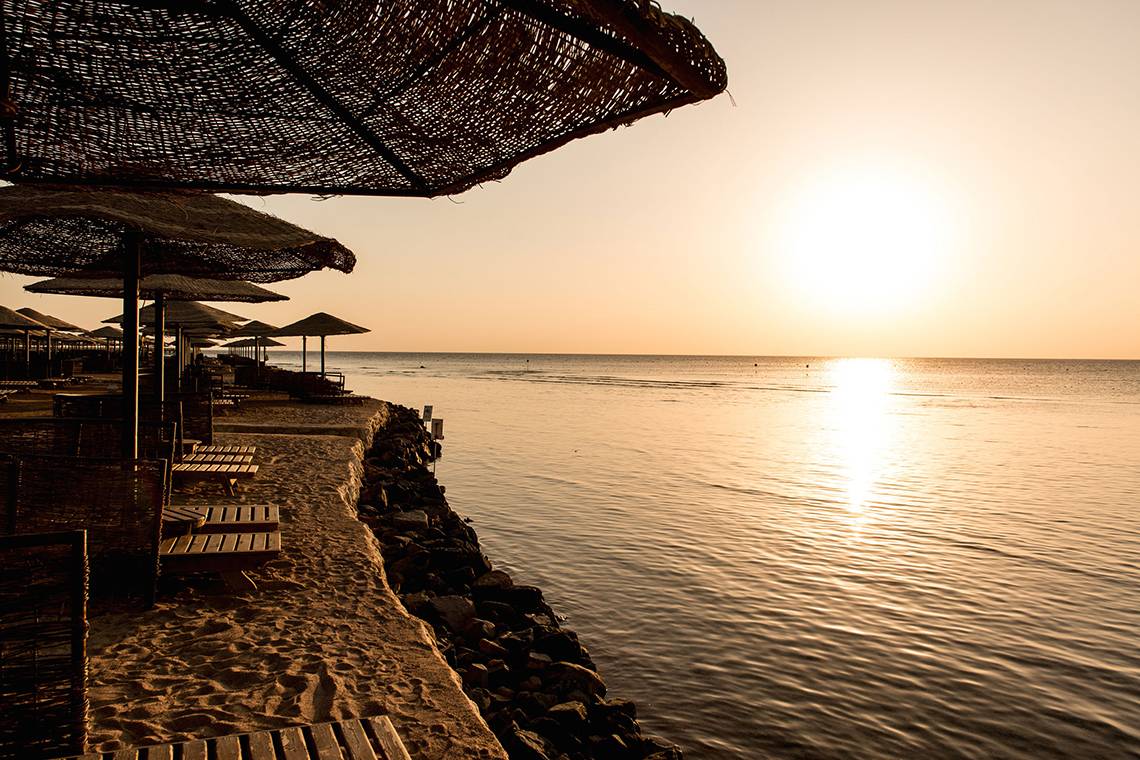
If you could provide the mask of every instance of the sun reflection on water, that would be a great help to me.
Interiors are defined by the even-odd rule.
[[[877,485],[882,474],[884,454],[892,432],[889,411],[890,394],[894,387],[896,371],[894,364],[886,359],[852,358],[835,360],[828,367],[834,452],[846,482],[846,507],[853,518],[853,527],[860,528],[870,519],[870,506],[877,497]]]

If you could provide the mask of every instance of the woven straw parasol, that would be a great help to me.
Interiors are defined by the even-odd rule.
[[[661,11],[653,0],[401,0],[338,2],[319,0],[125,0],[115,3],[44,2],[40,0],[4,0],[5,32],[0,60],[4,170],[15,180],[167,188],[176,187],[234,191],[434,196],[454,193],[506,175],[514,165],[579,138],[715,96],[727,86],[724,63],[696,27],[684,19]]]
[[[234,341],[222,346],[224,348],[246,348],[262,346],[267,347],[280,347],[286,344],[267,337],[262,338],[246,338]]]
[[[295,336],[302,336],[302,372],[307,370],[306,356],[307,352],[306,340],[308,336],[319,336],[321,340],[321,376],[325,375],[325,336],[334,335],[356,334],[370,332],[369,328],[364,328],[323,312],[319,312],[269,333],[276,337]]]
[[[324,266],[350,272],[355,262],[353,254],[337,242],[229,200],[195,192],[136,192],[15,186],[0,189],[0,270],[35,275],[121,276],[123,280],[124,344],[123,380],[124,420],[123,456],[133,459],[137,446],[139,328],[137,320],[140,276],[154,274],[187,274],[220,279],[250,279],[265,282],[294,278]]]
[[[113,340],[121,340],[123,336],[123,331],[110,325],[104,325],[104,326],[88,332],[87,334],[92,337]]]
[[[270,324],[256,320],[252,320],[233,331],[229,334],[234,337],[243,337],[250,336],[255,337],[268,335],[279,329],[279,328]]]
[[[150,275],[139,279],[140,298],[153,299],[160,296],[169,301],[219,301],[252,303],[289,300],[286,296],[244,281],[196,278],[179,275]],[[123,291],[122,279],[118,278],[103,278],[93,279],[74,277],[60,277],[37,282],[24,286],[29,292],[101,297],[121,298]]]
[[[180,325],[186,328],[203,328],[221,331],[237,329],[248,318],[194,301],[173,301],[166,307],[165,322]],[[139,310],[139,319],[142,324],[153,325],[155,320],[155,310],[152,304]],[[122,324],[124,314],[121,314],[102,320],[105,324]]]
[[[168,308],[167,302],[191,302],[199,300],[250,302],[263,302],[288,300],[287,296],[241,281],[205,279],[168,274],[144,276],[139,283],[139,293],[141,297],[154,299],[149,322],[143,317],[144,324],[152,324],[157,337],[154,351],[155,395],[160,403],[165,399],[165,367],[163,347]],[[108,297],[123,297],[122,279],[53,278],[24,286],[29,292]],[[177,379],[180,389],[183,359],[181,330],[183,323],[171,317],[170,322],[176,327],[175,358],[179,373]],[[216,309],[219,315],[226,313]]]
[[[45,332],[45,346],[47,375],[50,377],[52,373],[52,358],[53,350],[52,331],[59,331],[73,333],[83,332],[82,328],[56,317],[42,313],[29,307],[24,307],[16,310],[21,314],[43,324],[48,328]]]
[[[180,192],[146,193],[88,189],[55,189],[27,186],[0,187],[0,270],[22,274],[46,276],[123,277],[124,245],[136,236],[140,257],[139,275],[176,274],[204,278],[272,282],[294,278],[325,267],[350,273],[356,258],[340,243],[239,203],[204,193]]]
[[[254,340],[255,357],[259,373],[263,347],[285,345],[266,337],[271,333],[278,329],[276,326],[256,320],[252,320],[229,334],[234,337],[252,336]]]
[[[46,325],[15,310],[0,306],[0,328],[9,328],[21,330],[24,338],[25,369],[30,371],[31,361],[31,331],[46,332],[50,329]]]
[[[16,310],[19,313],[45,325],[53,330],[58,330],[68,332],[83,332],[82,328],[54,316],[42,313],[29,307],[24,307]]]

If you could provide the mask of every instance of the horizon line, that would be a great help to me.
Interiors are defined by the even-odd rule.
[[[488,351],[356,350],[339,349],[325,351],[326,355],[334,353],[350,353],[448,355],[531,356],[575,356],[663,358],[729,358],[752,359],[814,359],[818,360],[849,359],[923,360],[1019,361],[1084,361],[1115,362],[1140,362],[1140,358],[1098,357],[994,356],[888,356],[884,355],[766,354],[718,354],[578,352]],[[267,349],[269,353],[286,352],[301,353],[300,349],[294,349],[277,347]],[[209,351],[220,351],[224,346],[210,347]],[[309,353],[320,353],[310,348]]]

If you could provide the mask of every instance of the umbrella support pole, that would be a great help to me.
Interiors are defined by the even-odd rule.
[[[307,370],[307,337],[302,335],[302,373],[305,373]]]
[[[156,292],[154,300],[154,370],[155,398],[158,403],[160,418],[165,419],[163,407],[165,398],[164,346],[165,314],[166,301],[164,293]]]
[[[175,365],[177,374],[175,382],[176,391],[181,392],[182,388],[182,378],[184,370],[184,353],[182,327],[179,323],[176,328],[175,339]]]
[[[321,376],[325,377],[325,335],[320,336],[321,360]]]
[[[139,292],[141,233],[137,230],[132,229],[127,231],[125,238],[123,269],[123,353],[122,361],[123,423],[122,457],[130,460],[137,459],[139,342]]]

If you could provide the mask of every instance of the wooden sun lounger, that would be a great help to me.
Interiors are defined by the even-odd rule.
[[[412,760],[387,715],[285,728],[240,735],[233,735],[139,748],[118,750],[113,753],[114,760],[205,760],[209,758],[223,760]],[[97,753],[71,757],[63,760],[102,760],[113,755]],[[249,751],[243,751],[244,744]]]
[[[186,455],[181,459],[182,463],[204,463],[227,464],[250,464],[253,460],[253,454],[235,453],[194,452],[196,453]]]
[[[244,505],[179,506],[173,505],[165,507],[163,515],[164,525],[164,532],[172,536],[193,531],[199,533],[231,533],[276,531],[279,527],[280,517],[279,507],[274,505]]]
[[[245,454],[252,455],[256,453],[256,446],[203,445],[200,440],[188,438],[183,438],[183,454],[187,456],[200,453],[207,454]]]
[[[230,496],[236,495],[236,480],[253,478],[260,466],[253,464],[221,464],[205,462],[191,463],[177,463],[172,466],[171,473],[174,478],[183,482],[195,480],[211,480],[220,482]]]
[[[162,574],[181,574],[197,572],[218,572],[230,587],[239,591],[256,591],[256,584],[244,573],[275,558],[281,551],[281,532],[265,532],[191,534],[162,539],[159,554]]]

